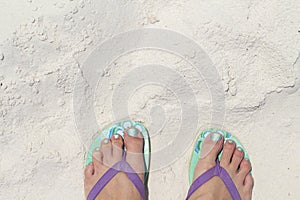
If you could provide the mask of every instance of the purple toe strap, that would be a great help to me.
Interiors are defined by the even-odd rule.
[[[219,161],[217,161],[215,166],[211,168],[200,176],[194,181],[190,187],[186,200],[188,200],[193,193],[204,184],[208,181],[215,176],[219,176],[222,180],[226,186],[233,200],[241,200],[241,198],[235,185],[230,177],[230,176],[224,168],[220,166]]]
[[[128,177],[134,185],[140,194],[143,200],[146,200],[146,195],[145,186],[141,179],[130,165],[129,163],[125,161],[124,156],[123,159],[119,162],[114,165],[109,169],[106,172],[97,182],[92,189],[89,194],[87,198],[87,200],[94,200],[111,179],[118,173],[120,172],[124,172]]]

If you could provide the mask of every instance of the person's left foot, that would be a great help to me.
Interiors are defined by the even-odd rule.
[[[111,166],[118,162],[122,160],[124,148],[126,148],[127,155],[126,156],[126,160],[132,167],[137,173],[144,183],[144,174],[145,168],[143,152],[144,141],[141,133],[140,132],[135,136],[129,136],[131,130],[126,130],[124,134],[124,139],[119,135],[115,135],[110,139],[105,139],[103,140],[100,148],[94,151],[93,155],[93,159],[92,163],[87,166],[85,170],[85,178],[84,182],[85,192],[86,197],[96,183]],[[142,199],[139,193],[135,187],[124,172],[120,172],[109,182],[99,194],[96,199],[99,200],[120,200],[118,199],[127,200],[140,200]],[[133,132],[138,131],[136,128]]]

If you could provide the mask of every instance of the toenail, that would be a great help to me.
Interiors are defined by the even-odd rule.
[[[212,133],[210,136],[210,139],[215,142],[217,142],[221,140],[222,136],[220,134],[216,133]]]
[[[128,135],[133,137],[137,136],[139,132],[138,129],[134,128],[131,128],[127,130]]]
[[[247,158],[243,158],[248,162],[249,162],[251,161]]]
[[[100,151],[100,148],[98,147],[94,149],[96,150],[94,151]]]
[[[239,152],[243,152],[243,149],[241,147],[237,147],[237,149]]]
[[[234,141],[230,139],[228,140],[227,140],[229,144],[233,144],[234,142]]]
[[[105,139],[103,140],[104,144],[108,144],[109,142],[109,140],[107,139]]]
[[[117,135],[116,133],[114,136],[115,139],[118,139],[119,137],[118,133]]]
[[[141,125],[135,125],[135,129],[136,128],[141,132],[142,132],[142,128]]]
[[[131,126],[132,128],[132,123],[130,121],[126,121],[125,123],[124,121],[123,127],[126,129],[130,128]]]

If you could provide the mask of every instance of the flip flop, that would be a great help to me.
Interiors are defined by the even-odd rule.
[[[146,187],[148,179],[150,160],[150,143],[147,129],[139,122],[134,121],[130,120],[126,120],[124,121],[118,122],[108,127],[103,131],[98,133],[96,138],[90,147],[88,153],[86,161],[86,166],[92,162],[92,157],[93,151],[101,146],[102,140],[107,138],[110,139],[114,134],[118,134],[124,137],[124,131],[129,128],[134,127],[139,130],[142,134],[144,139],[144,152],[143,150],[144,157],[145,167],[145,171],[144,184],[142,181],[134,170],[126,160],[126,149],[124,153],[122,160],[118,162],[109,169],[106,172],[97,182],[91,190],[88,195],[87,200],[94,200],[102,190],[105,186],[116,174],[120,172],[124,172],[128,177],[137,189],[141,196],[143,200],[146,200]]]
[[[186,200],[188,200],[193,193],[204,184],[208,181],[215,176],[219,176],[223,181],[227,188],[233,200],[241,200],[241,198],[239,194],[235,185],[230,177],[230,176],[224,168],[220,166],[220,160],[222,155],[222,151],[218,156],[218,158],[216,161],[216,165],[210,169],[208,170],[200,176],[193,182],[193,179],[195,168],[200,158],[203,143],[207,135],[214,132],[221,134],[224,138],[224,143],[229,139],[235,142],[236,143],[236,147],[239,147],[243,149],[244,153],[244,158],[250,160],[247,152],[243,145],[242,145],[238,139],[231,134],[223,130],[212,128],[213,129],[208,129],[203,131],[199,136],[195,144],[190,164],[189,175],[189,182],[191,186],[190,187]]]

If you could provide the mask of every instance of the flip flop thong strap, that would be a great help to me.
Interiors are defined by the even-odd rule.
[[[143,200],[146,200],[146,194],[145,187],[141,179],[130,165],[129,163],[125,161],[123,156],[123,159],[114,165],[109,169],[106,172],[97,182],[92,189],[89,194],[87,198],[87,200],[94,200],[107,184],[116,174],[120,172],[124,172],[128,177],[134,185],[140,194]]]
[[[241,198],[235,185],[230,177],[230,176],[224,168],[220,166],[219,161],[217,161],[215,166],[211,168],[204,173],[195,180],[190,187],[186,200],[188,200],[193,193],[204,184],[212,178],[216,176],[220,177],[224,183],[228,190],[233,200],[241,200]]]

